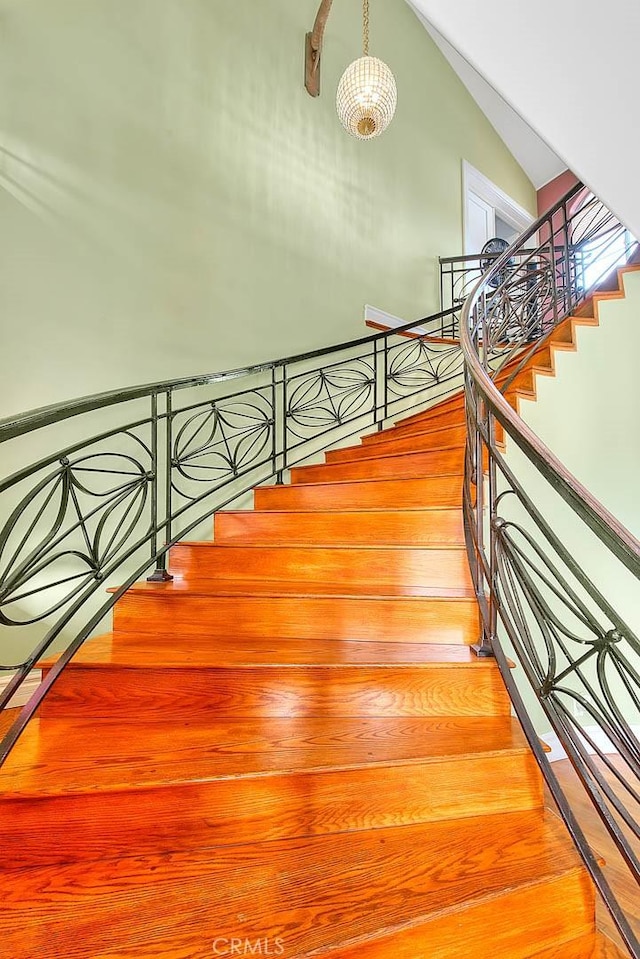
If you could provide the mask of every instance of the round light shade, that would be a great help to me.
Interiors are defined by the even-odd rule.
[[[348,66],[339,83],[337,94],[337,113],[346,131],[358,139],[369,139],[379,135],[387,128],[393,118],[397,103],[397,89],[395,79],[389,67],[382,61],[374,57],[364,56]]]

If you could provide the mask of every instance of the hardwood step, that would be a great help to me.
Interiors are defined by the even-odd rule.
[[[133,736],[131,724],[81,719],[34,719],[0,772],[0,821],[3,839],[3,867],[16,868],[95,858],[184,850],[206,845],[247,843],[527,810],[542,807],[541,777],[518,724],[508,717],[460,718],[375,718],[217,719],[206,721],[138,723]],[[60,823],[64,823],[64,842],[60,835]]]
[[[297,512],[255,511],[217,512],[214,521],[214,541],[223,545],[243,543],[262,544],[288,543],[292,545],[319,542],[329,545],[462,545],[464,541],[463,518],[459,507],[407,510],[399,508],[390,510]]]
[[[459,959],[460,955],[482,959],[557,959],[550,943],[566,944],[565,959],[586,959],[590,954],[574,951],[576,939],[588,942],[593,900],[574,853],[557,825],[532,813],[521,813],[332,836],[271,842],[267,845],[240,846],[152,856],[131,855],[127,859],[36,868],[3,875],[3,946],[10,959],[33,959],[53,955],[76,959],[150,959],[162,956],[185,958],[213,955],[214,942],[224,949],[223,939],[262,941],[261,953],[288,957],[356,955],[357,948],[378,950],[373,955]],[[25,912],[40,921],[24,923]]]
[[[465,396],[463,390],[460,390],[443,400],[427,408],[403,417],[395,421],[396,425],[405,425],[428,420],[435,416],[463,409],[465,404]]]
[[[56,682],[40,710],[40,717],[81,718],[89,713],[94,719],[148,722],[201,717],[295,717],[492,716],[509,715],[510,705],[498,668],[492,660],[478,658],[466,647],[273,639],[239,644],[236,639],[190,642],[188,650],[178,649],[174,638],[143,635],[109,634],[88,641]],[[55,660],[39,664],[46,675]]]
[[[376,449],[376,455],[366,459],[357,459],[353,461],[295,467],[291,470],[291,484],[306,483],[323,483],[347,480],[366,480],[385,477],[390,478],[421,477],[460,473],[464,470],[464,447],[451,448],[453,449],[432,450],[407,453],[379,455]]]
[[[400,423],[383,431],[362,436],[362,445],[384,443],[392,439],[415,435],[422,435],[429,432],[437,432],[443,429],[449,429],[466,425],[466,413],[464,409],[460,409],[433,415],[427,420],[404,424]]]
[[[210,542],[182,542],[171,549],[169,567],[172,574],[188,582],[213,581],[223,586],[228,580],[248,582],[260,581],[260,591],[276,581],[304,585],[312,594],[320,584],[336,584],[340,591],[349,593],[357,586],[374,593],[390,586],[405,586],[453,589],[464,587],[472,592],[472,582],[466,550],[463,546],[434,547],[382,546],[325,546],[319,545],[297,546],[280,545],[268,546],[223,546]]]
[[[326,462],[330,464],[347,462],[379,456],[406,453],[464,448],[466,441],[466,427],[461,425],[456,427],[446,427],[396,439],[387,437],[384,441],[382,439],[375,444],[375,450],[371,449],[371,444],[366,445],[362,444],[331,450],[325,454]]]
[[[479,614],[476,600],[465,595],[433,597],[410,595],[320,595],[275,591],[270,595],[253,595],[246,587],[243,591],[186,588],[174,583],[164,584],[137,584],[117,602],[114,612],[114,631],[172,634],[178,642],[195,635],[213,637],[234,635],[240,638],[260,638],[267,636],[307,639],[324,639],[472,645],[479,635]]]
[[[255,508],[259,510],[340,510],[387,509],[401,507],[409,509],[415,508],[460,506],[462,499],[462,474],[446,476],[402,479],[386,479],[351,481],[259,487],[254,490]]]

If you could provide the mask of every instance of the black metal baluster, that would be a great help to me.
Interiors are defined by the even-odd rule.
[[[165,515],[163,523],[157,525],[164,529],[165,540],[170,543],[172,535],[172,428],[173,419],[172,414],[172,394],[168,389],[164,394],[165,398],[165,409],[164,414],[165,432],[164,495],[164,509]],[[156,566],[153,574],[148,578],[147,582],[160,583],[171,581],[174,577],[167,571],[167,551],[163,550],[158,554],[158,542],[156,534],[155,545]],[[159,463],[158,458],[160,419],[158,415],[157,398],[156,394],[155,414],[153,435],[154,439],[156,511],[158,508],[158,483]]]

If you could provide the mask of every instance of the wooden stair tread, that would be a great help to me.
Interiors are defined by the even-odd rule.
[[[416,481],[416,477],[382,478],[376,477],[371,479],[361,478],[357,479],[329,480],[325,482],[309,483],[296,483],[295,487],[287,486],[267,485],[255,488],[259,490],[285,490],[294,489],[299,490],[307,486],[315,489],[322,486],[330,486],[335,487],[390,483],[397,484],[408,484]],[[459,472],[454,471],[443,473],[438,473],[437,478],[459,478]]]
[[[509,717],[469,718],[308,718],[253,720],[214,717],[208,721],[139,723],[133,737],[130,725],[90,719],[34,719],[20,738],[20,747],[13,751],[0,771],[0,795],[18,799],[114,791],[132,791],[225,779],[302,773],[313,770],[360,769],[387,765],[437,763],[444,759],[529,753],[527,743],[517,723]]]
[[[448,441],[442,436],[438,445],[431,445],[426,437],[433,434],[410,434],[404,438],[388,439],[375,444],[371,443],[348,447],[344,447],[328,451],[325,456],[326,465],[335,465],[350,462],[359,462],[415,454],[436,454],[450,452],[463,449],[466,443],[466,429],[462,427],[451,427],[436,432],[450,433],[457,430],[461,433],[459,437]]]
[[[362,545],[358,546],[313,544],[294,546],[280,543],[264,546],[237,544],[219,545],[210,541],[195,543],[180,543],[171,549],[169,568],[177,580],[191,583],[210,582],[223,589],[230,583],[250,583],[253,591],[261,593],[284,581],[291,590],[297,582],[299,588],[314,593],[327,590],[352,593],[402,591],[413,588],[421,594],[426,590],[474,589],[466,549],[460,544],[438,546],[432,545]]]
[[[342,955],[341,947],[361,948],[366,942],[423,926],[428,938],[430,926],[446,915],[460,923],[468,906],[479,906],[492,925],[499,922],[501,898],[516,889],[533,898],[548,883],[555,889],[559,878],[580,877],[580,866],[558,823],[528,812],[414,826],[222,848],[196,849],[188,853],[136,856],[91,864],[64,864],[4,874],[3,887],[3,946],[12,959],[50,956],[52,942],[67,959],[147,959],[159,956],[181,959],[212,954],[212,944],[217,937],[240,935],[252,939],[265,935],[283,938],[286,956],[301,957],[313,954]],[[472,956],[468,944],[459,939],[460,952],[437,953],[451,959],[456,955]],[[25,909],[35,909],[42,921],[25,924]],[[498,959],[509,954],[500,950]]]
[[[445,545],[464,542],[463,522],[460,506],[427,507],[360,510],[318,510],[314,511],[278,510],[260,511],[248,510],[217,513],[214,526],[214,540],[220,544],[237,544],[271,545],[279,542],[291,545],[304,545],[322,541],[325,545],[409,545],[417,547],[424,545]]]
[[[402,424],[397,422],[395,425],[386,429],[373,433],[364,434],[361,438],[361,443],[368,442],[375,440],[382,445],[391,441],[396,434],[395,431],[399,429]],[[445,424],[437,424],[428,428],[429,421],[425,420],[425,431],[437,437],[437,434],[448,432],[460,428],[457,426],[453,426]],[[363,447],[354,444],[352,447],[344,447],[341,449],[358,449]]]
[[[400,515],[409,514],[412,518],[419,514],[446,513],[456,514],[460,512],[460,506],[431,506],[427,504],[423,506],[391,506],[382,508],[360,509],[349,508],[330,510],[317,510],[313,512],[317,515],[323,515],[328,518],[358,516],[373,517],[377,514],[384,515]],[[256,515],[253,510],[227,510],[221,511],[216,515],[235,516]],[[270,516],[276,517],[280,515],[289,516],[300,512],[305,514],[305,511],[291,510],[270,510]],[[263,486],[258,489],[276,489],[281,487],[273,486]]]
[[[177,544],[177,548],[183,547],[207,550],[235,550],[239,549],[258,552],[262,550],[267,552],[276,551],[307,551],[311,554],[315,551],[346,552],[364,553],[386,551],[405,552],[409,549],[429,553],[434,551],[453,552],[466,552],[466,546],[462,544],[436,544],[432,543],[420,544],[380,544],[375,543],[349,544],[345,543],[335,544],[327,544],[319,541],[297,545],[286,542],[269,544],[265,545],[251,542],[246,544],[238,543],[224,543],[220,544],[212,540],[190,540]]]
[[[367,434],[362,437],[362,444],[368,446],[377,446],[403,437],[414,436],[423,436],[427,434],[433,435],[443,430],[447,430],[466,425],[466,414],[465,409],[461,406],[451,411],[443,411],[429,418],[424,418],[409,422],[399,422],[380,432]]]
[[[166,598],[186,594],[201,596],[245,596],[266,597],[270,596],[321,597],[341,599],[364,598],[383,601],[387,599],[401,598],[409,600],[433,599],[464,600],[476,599],[473,587],[409,586],[389,584],[327,583],[314,583],[290,582],[286,580],[270,579],[235,581],[231,579],[222,580],[177,578],[170,582],[159,583],[138,582],[127,591],[131,595],[162,595]]]
[[[358,461],[381,460],[391,460],[395,458],[401,458],[414,456],[418,457],[445,452],[457,451],[464,447],[464,441],[449,444],[430,447],[426,450],[421,448],[413,450],[409,449],[405,451],[387,451],[383,448],[385,444],[381,442],[376,447],[376,451],[380,446],[380,452],[374,452],[370,447],[356,446],[348,448],[342,448],[339,452],[345,452],[349,450],[365,453]],[[343,460],[326,462],[324,465],[331,466],[342,464]],[[344,462],[351,462],[350,459]],[[421,435],[419,434],[409,434],[412,435]]]
[[[332,462],[300,466],[291,468],[291,484],[294,485],[364,479],[367,483],[378,478],[400,479],[408,477],[435,477],[462,473],[464,468],[464,445],[442,450],[414,450],[364,458],[356,458],[342,462]]]
[[[456,506],[462,503],[462,472],[414,477],[337,480],[331,482],[303,483],[279,486],[275,485],[256,487],[254,491],[255,508],[261,510],[293,508],[297,511],[312,510],[352,509],[363,510],[370,508],[378,510],[401,503],[405,506],[423,507],[427,505],[436,506]]]
[[[386,668],[405,667],[497,670],[495,660],[478,657],[469,647],[439,644],[422,644],[274,638],[256,640],[220,639],[192,639],[186,647],[177,644],[175,636],[163,636],[140,633],[108,633],[89,640],[83,645],[67,668],[72,669],[79,666],[99,669],[113,666],[168,669],[196,668],[211,669],[279,669],[298,666],[317,666],[328,669],[355,666]],[[38,664],[39,668],[47,668],[55,663],[57,657],[49,657]]]

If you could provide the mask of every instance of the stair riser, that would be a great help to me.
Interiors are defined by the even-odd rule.
[[[160,633],[181,638],[191,636],[233,636],[259,639],[269,636],[297,639],[324,639],[328,637],[337,640],[433,643],[438,644],[470,645],[476,642],[480,633],[478,608],[475,600],[440,600],[420,598],[401,598],[387,599],[319,597],[236,597],[173,595],[168,602],[160,595],[129,593],[119,600],[114,611],[114,631]]]
[[[170,569],[173,574],[189,581],[218,582],[229,579],[254,583],[261,580],[293,582],[303,584],[313,593],[315,584],[342,584],[346,593],[350,587],[374,587],[377,593],[386,586],[472,588],[466,550],[460,547],[412,549],[408,547],[384,548],[286,547],[246,547],[185,544],[172,548],[170,556]]]
[[[430,959],[458,959],[462,956],[485,959],[549,959],[560,943],[573,941],[579,936],[587,937],[593,926],[594,903],[592,890],[583,872],[577,870],[553,880],[506,892],[486,902],[466,904],[461,910],[451,910],[427,923],[414,925],[391,935],[332,950],[326,954],[334,959],[414,959],[421,956]]]
[[[393,480],[379,480],[375,482],[341,483],[328,483],[323,485],[259,487],[254,492],[255,507],[259,510],[334,510],[357,509],[390,509],[400,506],[406,509],[433,507],[449,507],[460,506],[462,499],[462,475],[421,479]]]
[[[12,868],[126,856],[135,848],[136,856],[205,847],[379,828],[484,814],[488,815],[538,808],[542,801],[541,781],[533,758],[524,752],[489,757],[450,759],[425,763],[392,764],[354,770],[336,770],[240,778],[149,789],[136,793],[86,793],[78,797],[60,796],[26,802],[4,799],[3,868]]]
[[[455,428],[417,434],[413,437],[376,443],[375,451],[370,448],[371,444],[367,446],[362,445],[329,451],[326,455],[327,464],[332,464],[356,461],[377,456],[410,453],[418,451],[434,451],[439,449],[460,448],[464,447],[466,440],[466,428],[463,426]]]
[[[398,511],[337,513],[271,512],[217,513],[214,520],[215,540],[220,545],[260,543],[298,543],[334,545],[424,545],[439,544],[464,545],[464,537],[462,513],[459,509]]]
[[[363,480],[386,477],[394,478],[434,476],[441,473],[448,474],[464,471],[464,448],[449,450],[421,452],[417,453],[366,459],[346,463],[326,464],[293,468],[291,472],[291,483],[323,483],[347,480]]]
[[[397,453],[459,446],[463,448],[466,444],[467,428],[465,417],[461,414],[461,424],[453,427],[439,426],[418,431],[413,428],[405,428],[406,432],[398,432],[390,430],[383,434],[362,437],[361,446],[332,451],[326,455],[329,462],[338,461],[337,454],[345,453],[340,459],[350,460],[352,456],[346,455],[353,451],[354,458],[369,457],[396,452]],[[497,422],[495,428],[497,442],[504,442],[504,428]],[[329,460],[329,456],[337,458]]]
[[[463,408],[454,411],[436,414],[432,414],[429,418],[422,421],[397,425],[381,433],[365,435],[362,439],[363,445],[372,445],[380,443],[385,443],[392,439],[397,439],[417,435],[423,435],[430,432],[438,432],[444,428],[449,428],[466,426],[466,414]]]
[[[445,415],[463,408],[465,400],[463,391],[458,391],[457,393],[425,410],[403,417],[395,421],[396,425],[406,425],[418,422],[429,422],[434,416]]]
[[[40,717],[85,718],[88,710],[95,719],[116,719],[128,722],[162,721],[218,717],[266,718],[271,717],[391,717],[508,716],[510,711],[509,700],[497,670],[473,667],[453,669],[445,667],[365,667],[361,666],[187,669],[84,668],[71,664],[55,684],[39,712]]]

